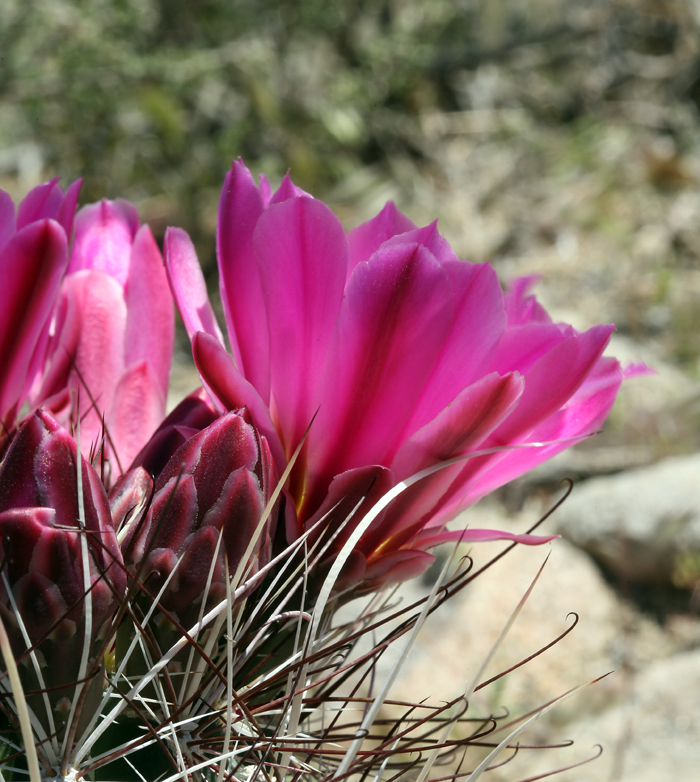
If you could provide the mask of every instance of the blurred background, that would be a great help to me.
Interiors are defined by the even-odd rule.
[[[496,702],[523,709],[614,667],[619,674],[557,720],[544,721],[541,738],[580,732],[609,742],[603,759],[561,779],[694,779],[700,764],[700,594],[700,412],[700,3],[695,0],[151,0],[1,0],[0,5],[0,186],[17,197],[51,176],[84,177],[82,204],[104,197],[133,200],[160,240],[167,225],[180,225],[191,233],[208,276],[215,287],[214,234],[219,193],[224,174],[236,156],[277,184],[288,169],[297,184],[330,204],[349,228],[374,215],[390,198],[419,225],[439,217],[441,230],[461,258],[494,264],[502,279],[523,274],[543,274],[537,293],[554,317],[583,329],[601,321],[618,324],[611,352],[626,361],[645,360],[659,375],[628,382],[604,433],[508,488],[473,512],[520,530],[553,497],[564,474],[582,483],[549,527],[564,533],[539,609],[505,656],[520,657],[563,629],[568,597],[584,618],[576,639],[542,672],[509,677]],[[507,601],[503,572],[489,592],[456,603],[449,627],[472,627],[479,616],[481,633],[434,634],[425,651],[431,685],[439,657],[447,687],[464,676],[470,645],[488,641],[494,605]],[[176,393],[187,393],[196,381],[179,365],[174,377]],[[416,691],[423,675],[418,661],[409,687]],[[507,767],[492,778],[523,778]]]

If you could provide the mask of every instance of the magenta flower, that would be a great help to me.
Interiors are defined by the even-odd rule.
[[[0,364],[2,371],[0,382],[0,440],[3,430],[13,430],[16,417],[27,397],[36,368],[33,360],[38,346],[47,335],[48,323],[68,261],[68,242],[71,234],[76,203],[81,182],[77,180],[64,194],[56,179],[32,190],[20,204],[16,215],[13,201],[5,191],[0,191],[0,276],[3,282],[0,291]]]
[[[451,467],[416,484],[388,507],[363,537],[355,554],[355,576],[367,582],[401,580],[423,571],[433,558],[424,550],[447,539],[486,540],[508,537],[531,544],[545,539],[482,530],[445,532],[445,523],[482,496],[542,462],[598,428],[609,411],[624,375],[617,361],[601,357],[614,326],[599,325],[583,333],[554,322],[527,292],[528,280],[517,280],[504,296],[492,266],[459,261],[434,224],[418,229],[389,202],[378,216],[346,234],[329,208],[294,186],[288,176],[273,196],[264,178],[259,188],[240,160],[226,177],[220,204],[217,241],[221,294],[233,356],[227,353],[210,305],[191,242],[182,230],[170,228],[165,238],[165,257],[172,290],[192,342],[194,357],[205,385],[224,411],[246,406],[266,439],[281,471],[316,415],[287,489],[296,510],[296,523],[288,524],[287,535],[292,540],[334,507],[326,523],[334,526],[369,492],[360,513],[397,482],[451,457],[494,448],[504,449]],[[544,447],[518,449],[513,446],[542,441],[560,441]]]
[[[155,596],[171,575],[160,603],[188,627],[196,620],[212,567],[213,575],[207,596],[208,602],[216,603],[225,598],[226,554],[230,576],[234,574],[255,535],[264,510],[276,482],[275,466],[267,444],[243,411],[227,413],[188,439],[175,452],[156,479],[153,497],[144,518],[125,512],[127,506],[136,507],[139,494],[150,494],[148,473],[141,467],[134,468],[113,492],[113,511],[119,506],[118,515],[127,521],[120,534],[125,563],[135,574],[141,567],[146,588]],[[250,548],[249,556],[252,574],[269,561],[274,531],[274,515]],[[160,431],[172,431],[169,424]]]
[[[43,355],[43,368],[32,389],[32,403],[52,408],[63,421],[80,415],[82,446],[86,455],[100,443],[104,427],[107,434],[105,446],[113,476],[122,474],[164,417],[174,331],[173,306],[160,252],[148,226],[141,226],[136,209],[129,203],[119,200],[102,202],[85,207],[76,215],[75,238],[68,269],[54,313],[51,335]]]
[[[48,735],[64,731],[76,683],[81,677],[80,668],[85,642],[89,644],[88,666],[102,662],[95,659],[110,620],[119,606],[118,596],[125,594],[126,578],[104,488],[92,467],[81,456],[85,532],[80,532],[77,475],[78,454],[75,442],[50,414],[40,410],[25,421],[14,438],[0,467],[0,561],[4,564],[0,580],[0,606],[15,656],[21,657],[25,688],[35,693],[28,701]],[[91,631],[86,642],[86,581],[83,541],[87,543],[90,591]],[[94,671],[86,708],[99,704],[102,688],[101,677]],[[36,647],[36,666],[27,654],[29,644]],[[44,688],[51,708],[47,713],[44,697],[37,692]]]

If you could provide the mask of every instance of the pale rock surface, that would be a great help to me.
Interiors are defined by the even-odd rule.
[[[519,737],[522,744],[575,740],[575,746],[545,751],[521,750],[513,762],[489,773],[492,782],[520,780],[575,763],[597,754],[596,744],[606,748],[600,759],[556,777],[564,782],[629,782],[650,779],[679,782],[696,778],[686,773],[700,746],[692,731],[700,730],[700,654],[673,655],[680,648],[697,643],[697,621],[691,619],[664,630],[617,597],[588,556],[564,539],[536,548],[516,547],[429,618],[390,697],[415,701],[426,697],[433,705],[457,697],[477,670],[549,553],[549,558],[529,598],[481,680],[487,679],[525,658],[555,639],[573,622],[568,612],[576,611],[581,617],[578,626],[554,647],[473,696],[471,713],[475,715],[504,714],[504,707],[513,718],[532,711],[576,687],[612,673],[550,711]],[[468,511],[469,525],[507,528],[522,532],[531,519],[507,520],[494,504]],[[502,549],[505,544],[493,543],[472,547],[478,568]],[[659,759],[648,768],[668,770],[655,776],[639,776],[645,757]],[[418,580],[404,586],[405,599],[414,599],[422,592]],[[483,757],[471,752],[463,769],[473,768]]]
[[[635,581],[671,582],[678,568],[690,557],[700,557],[700,454],[686,457],[673,457],[653,465],[613,476],[596,478],[578,486],[556,515],[557,531],[623,578]]]
[[[554,777],[562,782],[693,782],[700,777],[700,651],[696,650],[657,661],[630,680],[629,695],[625,702],[613,705],[598,716],[587,717],[567,726],[559,737],[572,737],[577,745],[569,752],[577,759],[585,757],[595,744],[603,744],[605,752],[593,763]],[[534,756],[527,773],[542,773],[553,765]]]
[[[402,679],[401,692],[417,700],[426,697],[448,699],[458,695],[477,670],[547,557],[547,563],[528,600],[485,674],[485,679],[508,668],[552,641],[574,623],[573,610],[581,615],[579,625],[557,645],[492,687],[492,705],[505,704],[514,709],[530,709],[615,668],[618,663],[616,653],[620,631],[621,607],[612,592],[588,558],[565,541],[559,540],[542,547],[534,548],[518,547],[478,577],[428,621],[412,663]],[[598,697],[612,698],[617,688],[613,678],[598,686]],[[473,553],[482,565],[487,559],[486,544]],[[491,555],[503,548],[503,544],[489,544]]]

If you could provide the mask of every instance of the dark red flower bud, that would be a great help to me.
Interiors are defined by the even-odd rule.
[[[113,524],[119,538],[123,537],[131,526],[138,523],[148,509],[148,504],[153,491],[153,479],[143,467],[136,467],[121,476],[109,493],[109,500]]]
[[[39,410],[24,423],[13,441],[0,468],[0,561],[3,567],[0,579],[0,606],[15,657],[23,659],[22,671],[26,689],[36,691],[46,687],[56,732],[61,736],[68,711],[65,706],[74,698],[85,644],[89,644],[88,663],[83,675],[95,674],[90,686],[98,695],[101,691],[101,661],[95,659],[111,619],[119,606],[118,596],[125,593],[126,579],[104,488],[92,467],[81,457],[84,524],[81,530],[77,476],[77,444],[49,413]],[[42,695],[30,695],[29,704],[47,732],[53,732]],[[89,563],[89,597],[86,597],[85,561]],[[91,617],[90,638],[85,638],[88,606]],[[35,661],[27,653],[29,645],[35,648]]]
[[[154,497],[143,523],[133,524],[125,532],[121,545],[127,567],[135,574],[143,562],[142,580],[150,593],[155,596],[171,574],[173,575],[160,602],[185,624],[198,614],[212,567],[213,577],[207,598],[209,602],[225,599],[225,551],[230,575],[234,574],[256,532],[259,522],[276,480],[272,457],[266,440],[249,421],[246,411],[236,411],[225,415],[186,441],[173,455],[156,480]],[[250,564],[253,573],[269,560],[275,523],[274,513],[253,546]]]
[[[157,477],[178,448],[193,436],[211,424],[218,418],[218,414],[206,392],[200,387],[180,402],[164,420],[141,451],[134,460],[132,468],[139,466],[144,468],[150,475]]]

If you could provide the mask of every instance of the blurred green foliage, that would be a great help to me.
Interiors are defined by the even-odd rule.
[[[28,143],[39,152],[43,173],[54,172],[66,178],[84,177],[83,200],[122,196],[136,201],[159,233],[166,223],[176,222],[190,231],[197,244],[210,244],[219,184],[232,159],[240,156],[275,179],[291,168],[297,184],[318,194],[359,167],[379,163],[395,153],[421,158],[422,144],[416,118],[426,107],[456,108],[446,57],[479,61],[479,52],[511,32],[521,33],[551,19],[527,10],[549,4],[541,0],[513,4],[504,0],[128,0],[2,0],[0,12],[0,148],[26,156]]]
[[[682,187],[675,159],[696,146],[695,113],[676,116],[677,101],[700,106],[700,52],[691,44],[698,28],[673,0],[273,0],[1,0],[0,5],[0,186],[9,187],[13,177],[28,187],[49,176],[84,177],[82,202],[120,196],[135,201],[158,235],[171,223],[190,231],[206,268],[212,264],[217,201],[224,173],[237,156],[275,181],[291,168],[295,183],[321,197],[359,171],[392,179],[421,165],[436,181],[453,176],[434,149],[442,138],[460,134],[480,145],[465,186],[478,189],[479,161],[487,169],[500,144],[516,159],[520,176],[577,178],[592,172],[601,185],[596,202],[576,207],[571,223],[627,239],[630,219],[609,204],[621,189],[628,194],[627,157],[602,148],[610,132],[609,113],[651,106],[663,116],[647,125],[677,150],[668,158],[643,160],[641,166],[653,169],[653,189]],[[426,131],[426,120],[455,113],[457,130]],[[498,196],[477,196],[483,213]],[[504,248],[522,245],[525,233],[519,232]],[[629,148],[637,143],[629,132],[618,146]],[[681,66],[662,70],[670,56]],[[503,109],[505,113],[491,120],[483,115]],[[555,139],[548,129],[566,129]],[[493,260],[486,251],[476,258]]]
[[[241,156],[275,176],[291,167],[300,185],[318,190],[362,163],[378,159],[386,146],[412,144],[405,119],[433,96],[422,84],[423,74],[442,38],[469,22],[469,9],[453,3],[428,0],[407,4],[345,0],[339,2],[266,0],[5,0],[0,8],[0,147],[8,149],[31,142],[39,147],[44,168],[68,177],[85,176],[84,200],[121,195],[140,201],[159,195],[151,217],[178,221],[198,237],[209,229],[205,215],[215,199],[209,188],[217,189],[232,158]]]

